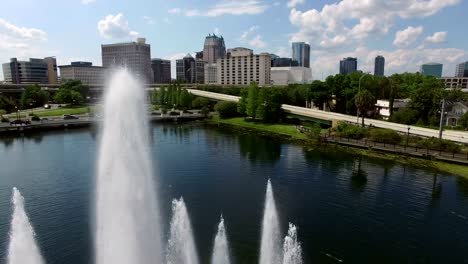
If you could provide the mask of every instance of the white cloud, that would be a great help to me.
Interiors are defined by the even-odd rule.
[[[434,44],[441,43],[445,42],[447,34],[447,32],[435,32],[432,36],[428,36],[425,40],[426,43],[430,43]]]
[[[262,36],[258,35],[257,35],[249,41],[249,45],[254,48],[263,48],[267,47],[267,45],[263,40]]]
[[[422,33],[423,32],[423,28],[422,26],[416,27],[409,26],[409,27],[403,30],[397,31],[394,39],[393,44],[398,47],[406,47],[410,45],[415,42]]]
[[[288,9],[289,8],[292,8],[296,6],[296,5],[303,4],[304,4],[305,0],[289,0],[287,4]]]
[[[275,53],[277,56],[282,57],[290,57],[291,55],[291,51],[290,51],[284,47],[278,47]]]
[[[255,25],[253,26],[252,26],[247,30],[243,32],[239,39],[240,42],[243,43],[250,45],[253,48],[263,48],[267,47],[267,43],[264,41],[262,36],[258,34],[254,35],[254,34],[259,28],[259,26]]]
[[[19,26],[14,25],[7,21],[0,18],[0,34],[4,34],[12,37],[15,38],[27,40],[46,40],[47,38],[47,33],[42,30],[34,28],[19,27]]]
[[[393,0],[389,1],[375,0],[360,1],[350,0],[343,0],[338,2],[324,5],[321,10],[313,9],[302,11],[292,8],[289,17],[291,24],[297,27],[298,31],[292,34],[290,38],[290,42],[299,41],[303,41],[310,42],[313,48],[324,49],[330,48],[320,44],[329,42],[332,40],[341,40],[344,38],[347,44],[362,45],[368,37],[387,34],[392,27],[396,19],[401,18],[405,19],[410,18],[431,16],[446,7],[458,4],[461,0]]]
[[[179,8],[173,8],[167,11],[169,12],[167,13],[172,14],[177,14],[181,12],[182,10]]]
[[[144,21],[145,19],[146,24],[150,25],[154,25],[155,23],[155,22],[152,17],[146,16],[141,17],[143,18]]]
[[[128,22],[125,18],[122,13],[115,15],[111,15],[111,14],[107,16],[103,19],[98,22],[97,28],[101,36],[108,39],[117,38],[126,38],[130,37],[134,38],[134,37],[138,36],[138,32],[132,31],[129,27]]]
[[[85,5],[95,2],[97,0],[81,0],[81,3]]]
[[[185,15],[190,17],[195,16],[200,16],[215,17],[225,15],[253,15],[263,13],[268,7],[268,5],[258,0],[228,0],[221,2],[217,3],[211,8],[207,10],[189,9],[185,11]]]
[[[260,28],[258,27],[260,26],[255,25],[253,26],[251,26],[248,30],[243,32],[239,40],[242,42],[246,42],[248,38],[251,34],[252,33]]]
[[[281,3],[279,1],[275,1],[273,4],[273,6],[279,6]]]

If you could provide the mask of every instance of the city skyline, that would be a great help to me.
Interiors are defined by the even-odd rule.
[[[227,1],[196,1],[189,3],[181,1],[152,1],[123,2],[110,4],[109,0],[94,0],[50,1],[47,12],[58,15],[46,16],[33,15],[45,8],[29,1],[5,0],[1,10],[24,10],[14,14],[0,11],[0,39],[2,43],[0,59],[4,63],[14,56],[21,60],[38,57],[57,56],[58,65],[65,65],[73,61],[89,61],[96,65],[102,65],[99,46],[102,44],[133,41],[137,37],[145,37],[152,46],[152,58],[170,59],[173,65],[172,74],[174,78],[175,59],[202,50],[204,38],[208,33],[222,34],[225,39],[226,49],[241,46],[253,49],[255,53],[268,52],[284,57],[292,57],[291,42],[302,41],[311,44],[311,66],[314,76],[319,77],[337,73],[336,61],[344,57],[358,57],[360,70],[373,71],[375,55],[383,55],[386,59],[386,75],[405,71],[416,72],[423,63],[438,62],[445,64],[443,76],[453,75],[456,65],[467,60],[466,44],[468,37],[464,36],[462,23],[457,23],[463,16],[463,10],[468,9],[468,3],[457,0],[444,1],[434,0],[421,2],[413,0],[403,2],[395,6],[377,1],[353,5],[347,0],[339,2],[302,0],[273,2],[256,0]],[[64,10],[75,10],[65,19],[60,15]],[[334,17],[327,16],[327,12],[335,12]],[[333,21],[335,28],[329,26]],[[192,25],[188,31],[187,24]]]

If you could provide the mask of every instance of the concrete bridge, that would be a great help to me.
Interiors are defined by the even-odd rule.
[[[356,123],[357,122],[362,122],[361,118],[357,119],[357,117],[348,115],[301,107],[283,104],[282,109],[287,113],[305,117],[329,121],[343,121]],[[426,137],[434,137],[438,138],[439,134],[438,130],[423,128],[415,126],[411,126],[400,124],[379,120],[369,119],[365,119],[365,125],[371,125],[375,127],[390,129],[403,133],[408,133],[415,135]],[[188,89],[190,93],[199,96],[217,100],[237,102],[239,101],[239,97],[235,96],[216,93],[192,89]],[[443,134],[443,138],[449,140],[462,143],[468,143],[468,132],[447,130]]]

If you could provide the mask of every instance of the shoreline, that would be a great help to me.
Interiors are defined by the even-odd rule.
[[[307,136],[298,132],[289,134],[285,132],[281,133],[276,132],[274,126],[290,126],[295,130],[294,125],[270,125],[251,123],[243,124],[234,118],[232,119],[221,119],[216,117],[205,122],[209,125],[245,132],[250,132],[255,131],[256,135],[265,136],[275,139],[279,139],[291,143],[307,147],[311,150],[319,148],[322,151],[343,151],[355,155],[360,155],[368,157],[389,160],[402,164],[435,171],[443,173],[447,173],[468,179],[468,167],[466,166],[447,162],[423,159],[406,155],[401,155],[380,150],[366,149],[349,146],[345,146],[334,142],[322,143],[312,139],[307,138]]]

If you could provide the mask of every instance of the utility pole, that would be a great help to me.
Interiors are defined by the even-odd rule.
[[[439,140],[443,139],[442,138],[443,128],[443,124],[445,112],[445,98],[443,98],[442,101],[441,115],[440,119],[439,134]]]

